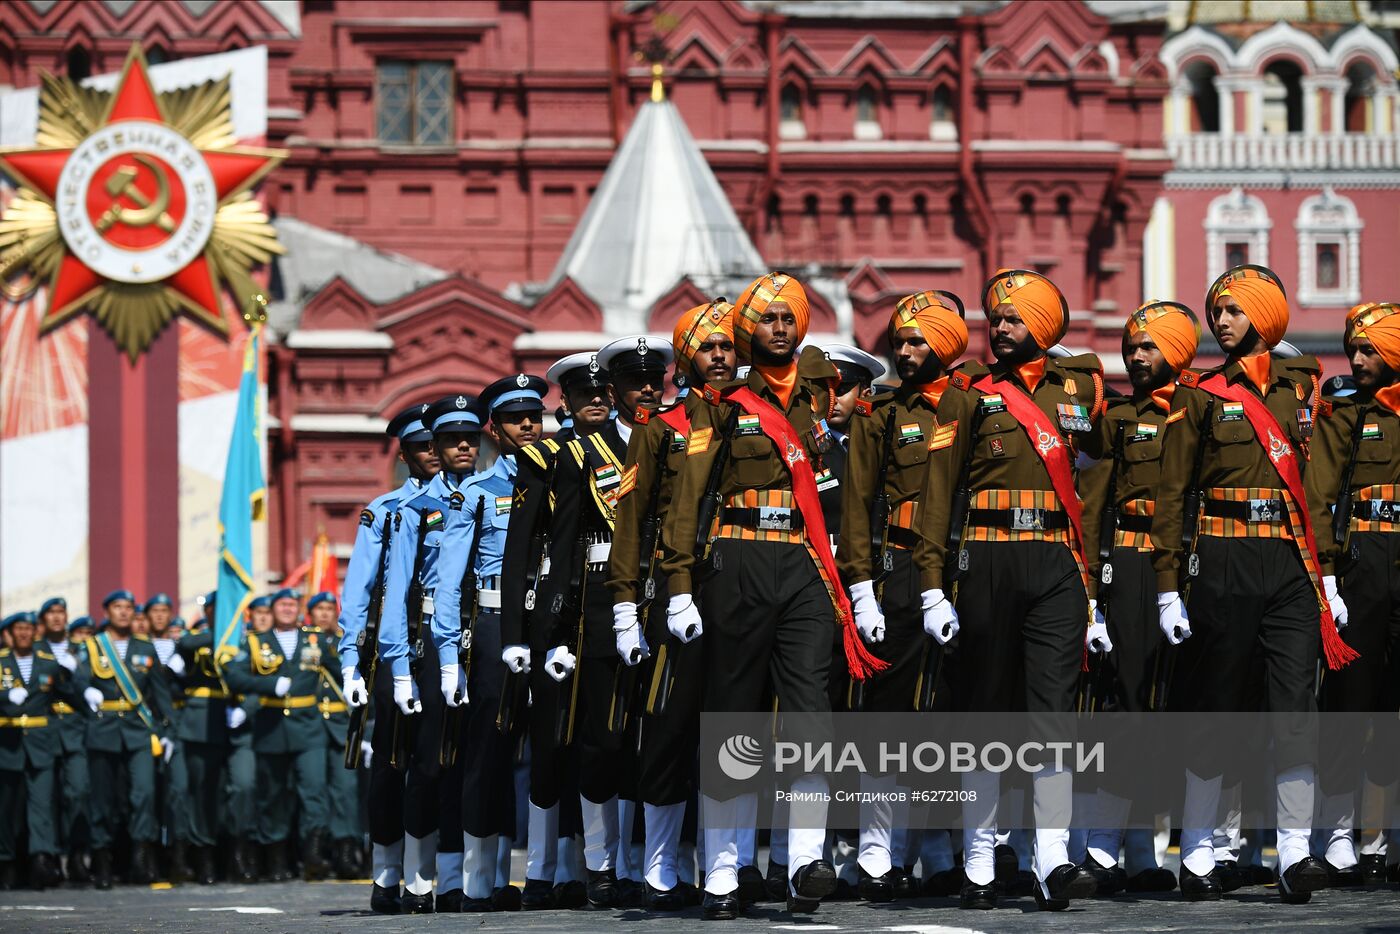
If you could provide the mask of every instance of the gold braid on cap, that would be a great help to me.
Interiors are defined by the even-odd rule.
[[[1202,335],[1201,325],[1194,311],[1187,306],[1178,302],[1162,300],[1149,300],[1137,308],[1129,317],[1125,326],[1130,335],[1135,335],[1153,321],[1170,314],[1184,314],[1193,324],[1198,345]]]
[[[1366,337],[1364,332],[1366,328],[1380,320],[1400,311],[1400,305],[1390,302],[1376,303],[1359,315],[1348,324],[1344,341],[1347,345],[1356,339]]]
[[[1286,300],[1287,295],[1281,279],[1274,271],[1264,266],[1253,264],[1242,264],[1227,270],[1216,279],[1208,291],[1206,298],[1206,310],[1211,311],[1220,295],[1231,283],[1245,279],[1257,278],[1274,284]]]

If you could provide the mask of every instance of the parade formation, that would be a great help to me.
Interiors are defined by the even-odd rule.
[[[1071,798],[1094,809],[1087,834],[1049,817],[1021,836],[998,827],[999,775],[981,770],[964,775],[961,830],[926,830],[908,808],[882,803],[899,775],[863,774],[859,828],[829,828],[815,771],[790,782],[793,814],[776,808],[762,868],[759,795],[699,780],[700,721],[706,713],[1074,713],[1089,661],[1109,685],[1097,700],[1110,710],[1199,714],[1245,711],[1394,715],[1400,696],[1400,593],[1393,583],[1400,544],[1400,304],[1360,304],[1337,327],[1353,372],[1338,382],[1285,341],[1290,309],[1284,282],[1267,267],[1229,268],[1207,291],[1200,314],[1226,360],[1219,368],[1192,369],[1203,327],[1188,305],[1147,300],[1122,325],[1128,395],[1109,387],[1097,356],[1064,351],[1070,304],[1050,278],[1026,269],[1000,269],[978,295],[993,361],[964,360],[970,335],[963,298],[936,288],[902,297],[891,310],[885,340],[893,370],[855,346],[806,344],[810,306],[802,282],[780,271],[678,315],[670,343],[640,333],[558,360],[543,377],[525,373],[400,412],[387,424],[407,479],[363,508],[341,598],[284,589],[252,601],[238,644],[218,650],[209,624],[182,626],[168,596],[110,592],[99,616],[70,619],[62,596],[3,620],[0,679],[0,886],[371,878],[370,908],[385,913],[700,907],[706,920],[734,920],[759,901],[809,915],[826,899],[932,899],[985,910],[1028,896],[1043,911],[1126,892],[1173,892],[1189,903],[1268,883],[1286,905],[1329,887],[1395,887],[1400,877],[1384,828],[1394,823],[1395,749],[1328,749],[1334,776],[1293,736],[1272,743],[1278,865],[1266,873],[1242,849],[1233,781],[1206,762],[1170,761],[1183,787],[1179,873],[1160,866],[1151,831],[1127,827],[1132,787],[1086,787],[1068,770],[1039,771],[1032,782],[1037,817]],[[557,387],[567,417],[552,438],[544,435],[549,387]]]

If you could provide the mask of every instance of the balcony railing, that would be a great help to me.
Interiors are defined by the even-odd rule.
[[[1211,133],[1167,137],[1166,144],[1178,170],[1240,170],[1263,169],[1298,170],[1364,170],[1400,168],[1400,137],[1357,134],[1325,135],[1288,134],[1284,135],[1224,135]]]

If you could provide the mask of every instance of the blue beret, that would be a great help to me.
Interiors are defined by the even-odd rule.
[[[37,623],[37,616],[31,611],[22,611],[11,614],[0,621],[0,632],[19,622],[27,622],[33,624]]]
[[[314,607],[322,603],[329,602],[333,604],[337,603],[335,595],[330,591],[322,591],[309,598],[306,605],[308,611]]]
[[[77,628],[86,627],[90,628],[94,625],[90,616],[79,616],[68,623],[67,632],[71,635]]]
[[[170,629],[183,629],[187,628],[187,624],[183,617],[177,615],[172,618],[170,625]]]
[[[62,597],[51,597],[42,604],[40,611],[40,616],[46,613],[51,609],[58,607],[66,609],[66,600]]]
[[[275,592],[271,597],[271,601],[274,603],[280,600],[285,599],[299,600],[300,596],[299,592],[292,588],[282,588]]]
[[[433,433],[454,432],[471,433],[481,431],[482,421],[477,400],[462,393],[454,396],[446,397],[431,404],[424,415],[424,424],[429,426]]]
[[[423,420],[424,415],[428,408],[428,404],[420,403],[404,409],[391,418],[386,429],[387,434],[398,439],[401,443],[431,440],[431,434]]]
[[[129,590],[123,589],[119,589],[111,592],[105,596],[101,604],[105,608],[115,601],[120,600],[125,600],[135,604],[136,602],[134,594]]]
[[[542,410],[545,406],[543,400],[548,390],[548,383],[540,377],[522,373],[500,379],[487,386],[482,393],[480,402],[489,414],[499,411],[521,411]]]
[[[262,595],[251,600],[249,604],[249,608],[270,608],[273,600],[272,595]]]
[[[110,619],[105,618],[95,626],[95,632],[100,633],[110,627]]]
[[[143,608],[143,612],[147,611],[154,606],[164,606],[169,607],[173,606],[171,598],[166,594],[162,592],[150,597]]]

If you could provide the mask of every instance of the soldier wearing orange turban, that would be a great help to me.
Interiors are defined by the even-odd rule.
[[[810,304],[804,288],[798,280],[782,272],[772,272],[758,278],[741,293],[736,304],[734,329],[736,345],[741,360],[752,362],[751,347],[753,332],[769,305],[784,304],[793,312],[797,322],[797,335],[793,346],[799,345],[806,336],[810,322]]]
[[[676,377],[678,381],[692,378],[692,366],[697,352],[714,334],[721,334],[732,342],[734,338],[733,306],[721,298],[706,304],[689,309],[680,316],[673,331],[673,346],[676,357]]]
[[[1221,275],[1211,287],[1207,297],[1207,311],[1213,321],[1217,318],[1220,304],[1228,299],[1238,306],[1265,344],[1271,349],[1283,340],[1289,321],[1289,310],[1285,292],[1276,274],[1263,267],[1249,265],[1236,267]]]
[[[987,313],[1005,303],[1013,306],[1041,350],[1048,350],[1063,338],[1068,328],[1069,319],[1067,302],[1060,290],[1045,277],[1030,271],[1018,269],[1002,269],[985,285],[983,298],[984,308]]]
[[[1187,307],[1178,303],[1154,300],[1143,304],[1131,315],[1125,325],[1125,338],[1131,338],[1141,332],[1146,331],[1150,339],[1161,351],[1168,366],[1177,373],[1191,365],[1197,351],[1200,337],[1200,325],[1194,313]]]
[[[935,290],[929,290],[906,296],[899,300],[890,321],[889,334],[892,339],[902,328],[914,328],[930,346],[944,368],[948,367],[966,351],[969,339],[961,301],[951,293]]]
[[[1388,303],[1370,303],[1358,307],[1364,309],[1359,314],[1349,320],[1348,353],[1353,353],[1351,345],[1360,340],[1368,340],[1385,363],[1390,369],[1400,372],[1400,305]]]

